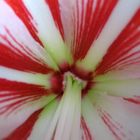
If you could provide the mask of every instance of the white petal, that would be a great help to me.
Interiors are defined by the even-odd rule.
[[[66,84],[68,84],[65,91],[64,95],[60,104],[61,108],[61,113],[59,117],[58,123],[56,129],[55,137],[53,137],[57,140],[61,140],[64,139],[71,140],[75,139],[79,140],[80,138],[80,127],[81,109],[81,85],[78,85],[77,81],[73,82],[71,78],[70,80],[71,77],[67,77],[69,78],[67,82],[69,82]]]
[[[101,91],[110,95],[118,96],[127,97],[131,97],[140,96],[140,79],[130,79],[132,80],[128,79],[130,80],[113,80],[98,82],[96,83],[93,90],[97,90]]]
[[[97,75],[94,79],[94,81],[99,82],[103,81],[107,81],[111,80],[109,81],[120,80],[135,79],[140,78],[140,67],[138,64],[137,66],[125,67],[124,69],[118,70],[113,70],[101,75]]]
[[[0,66],[0,78],[12,81],[19,82],[23,82],[29,84],[33,84],[37,85],[44,86],[47,88],[51,87],[50,86],[50,81],[49,83],[50,78],[50,74],[46,74],[32,73],[26,72],[15,70],[8,68]]]

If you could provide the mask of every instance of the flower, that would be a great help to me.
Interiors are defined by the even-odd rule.
[[[139,131],[140,127],[140,8],[140,0],[106,0],[39,0],[35,1],[31,0],[1,0],[0,3],[0,139],[3,140],[86,140],[140,140],[140,135]]]

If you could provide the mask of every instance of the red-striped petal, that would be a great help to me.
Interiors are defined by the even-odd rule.
[[[40,43],[43,48],[43,45],[38,36],[37,35],[37,30],[34,25],[31,21],[33,18],[27,9],[22,0],[5,0],[9,6],[13,9],[15,13],[24,23],[28,29],[28,30],[31,34],[34,39]]]
[[[122,0],[123,1],[118,1],[116,5],[110,15],[105,25],[97,39],[92,43],[92,45],[86,55],[84,59],[78,62],[77,65],[88,71],[94,71],[102,60],[104,56],[107,52],[113,42],[118,38],[122,31],[126,28],[129,23],[133,18],[139,9],[140,2],[137,0],[134,2],[132,1],[126,2]],[[127,36],[128,38],[130,37],[128,36]],[[116,45],[115,47],[117,47]]]
[[[62,64],[63,66],[63,63],[71,64],[72,62],[71,54],[70,53],[69,49],[65,44],[63,38],[63,28],[61,23],[59,5],[57,1],[55,1],[43,0],[34,2],[31,0],[27,0],[23,1],[23,4],[29,13],[32,18],[29,22],[31,22],[37,31],[36,33],[39,38],[44,46],[44,47],[48,54],[56,63],[58,65],[61,67]]]
[[[103,58],[102,62],[100,64],[97,68],[96,70],[96,74],[103,74],[111,70],[118,70],[122,69],[127,70],[128,68],[128,66],[134,67],[134,69],[136,69],[135,67],[140,65],[140,33],[139,29],[140,25],[140,8],[136,13],[132,19],[121,33],[118,37],[112,44],[106,54]]]
[[[33,59],[29,57],[31,56],[27,56],[26,51],[25,53],[19,52],[21,51],[15,49],[15,52],[13,44],[12,46],[11,44],[9,48],[8,45],[7,45],[0,43],[0,65],[11,68],[23,71],[29,71],[43,73],[48,73],[50,70],[47,65],[42,63],[42,64],[36,60],[34,60],[35,58]],[[16,50],[17,52],[16,51],[15,53]]]
[[[63,0],[59,0],[62,11],[61,16],[62,14],[62,21],[64,28],[65,39],[67,42],[67,44],[71,47],[73,55],[75,59],[75,60],[84,58],[87,52],[91,46],[93,42],[97,39],[104,26],[108,19],[112,11],[116,5],[117,1],[118,0],[108,0],[107,3],[103,0],[104,1],[98,0],[87,0],[76,0],[68,1]]]
[[[17,129],[13,131],[15,132],[12,132],[9,136],[4,139],[7,140],[20,140],[18,139],[26,140],[30,134],[32,130],[34,124],[38,118],[40,113],[42,110],[41,109],[37,111],[32,114],[22,125],[17,128],[15,128]]]
[[[0,114],[9,113],[13,112],[20,109],[22,106],[26,104],[31,102],[40,100],[43,96],[44,99],[50,96],[51,96],[47,89],[44,88],[38,85],[38,86],[36,85],[24,83],[23,82],[9,81],[4,79],[0,79]]]
[[[140,139],[139,128],[140,130],[140,120],[139,116],[140,114],[140,110],[139,105],[131,103],[131,102],[124,101],[123,98],[114,97],[106,95],[103,95],[95,92],[95,93],[83,100],[83,116],[85,120],[87,126],[89,130],[90,134],[92,134],[92,139],[104,139],[104,137],[108,139],[115,140],[115,139],[120,140],[136,140]],[[89,109],[90,107],[90,111]]]
[[[1,48],[0,55],[0,65],[6,66],[7,67],[11,67],[20,70],[32,71],[46,73],[51,70],[48,68],[48,64],[51,68],[58,69],[55,67],[57,67],[53,60],[52,59],[49,55],[44,48],[42,48],[40,44],[33,38],[29,32],[29,31],[25,25],[21,20],[15,13],[11,7],[4,1],[1,1],[0,4],[1,7],[0,12],[1,19],[0,20],[0,50]],[[9,20],[9,18],[12,18],[12,20]]]
[[[33,116],[30,118],[34,119],[36,113],[34,115],[34,112],[36,112],[38,110],[39,110],[45,106],[47,104],[55,98],[53,96],[49,96],[47,97],[43,97],[35,101],[30,101],[28,104],[26,101],[26,105],[25,105],[20,106],[21,104],[17,107],[20,109],[12,111],[11,110],[10,114],[4,114],[0,115],[0,139],[7,138],[5,137],[11,136],[13,138],[12,136],[18,136],[22,133],[26,136],[26,132],[28,134],[29,134],[27,129],[25,128],[27,128],[26,124],[29,124],[31,129],[32,125],[33,127],[34,122],[30,121],[29,123],[28,119],[33,113]],[[19,135],[19,131],[18,133],[15,132],[17,132],[19,128],[23,130],[21,132]],[[3,104],[1,103],[0,103],[1,106]],[[24,131],[25,133],[23,133]]]
[[[46,0],[47,4],[48,4],[53,17],[56,25],[59,29],[60,32],[63,38],[64,38],[64,32],[63,29],[64,31],[61,19],[61,13],[60,12],[61,8],[60,10],[59,0]]]

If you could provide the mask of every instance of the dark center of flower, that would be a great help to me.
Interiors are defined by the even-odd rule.
[[[74,80],[79,81],[77,82],[81,83],[82,87],[82,95],[85,95],[89,89],[93,86],[92,77],[92,73],[88,72],[86,72],[83,70],[74,66],[71,66],[61,70],[61,72],[56,72],[52,74],[51,81],[52,92],[56,93],[58,94],[63,93],[63,92],[65,88],[66,82],[67,82],[66,79],[67,76],[70,75],[72,76]]]

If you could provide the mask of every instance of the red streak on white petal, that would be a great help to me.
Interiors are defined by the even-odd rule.
[[[118,140],[123,140],[127,137],[126,136],[122,131],[123,127],[122,128],[121,124],[118,123],[113,120],[112,120],[111,116],[107,113],[104,112],[102,115],[102,119],[107,126],[116,138]]]
[[[25,140],[26,140],[30,134],[34,125],[34,124],[38,118],[39,115],[42,110],[43,109],[41,109],[37,111],[32,114],[22,125],[17,128],[15,128],[17,129],[13,131],[15,132],[13,132],[6,138],[3,140],[22,140],[20,139]]]
[[[31,21],[33,20],[32,16],[31,15],[24,4],[22,0],[6,0],[6,1],[11,8],[13,9],[16,14],[24,23],[28,29],[28,30],[31,34],[34,39],[43,46],[43,45],[38,36],[37,35],[37,30],[34,25],[33,25]]]
[[[34,85],[30,84],[23,83],[17,82],[12,82],[7,80],[1,79],[0,80],[0,110],[0,114],[7,113],[7,112],[9,113],[13,111],[14,111],[19,108],[23,105],[29,102],[37,100],[44,96],[48,96],[48,90],[45,89],[39,86]]]
[[[30,71],[42,73],[47,73],[51,70],[44,64],[41,64],[33,60],[29,57],[18,50],[16,48],[15,50],[21,53],[17,53],[15,52],[7,46],[1,43],[0,44],[0,65],[19,70],[26,71]],[[8,44],[13,48],[14,50],[14,46],[12,44]]]
[[[81,0],[83,1],[79,3],[77,0],[77,3],[76,12],[74,16],[75,22],[75,27],[76,31],[74,31],[75,33],[75,37],[73,46],[72,50],[74,55],[75,60],[84,58],[86,54],[94,40],[96,40],[105,24],[117,2],[117,0],[109,0],[106,4],[106,1],[102,1],[100,0],[96,1],[90,0],[87,2],[85,0]],[[82,9],[79,8],[81,7]]]
[[[83,132],[82,136],[82,140],[94,140],[92,137],[91,133],[90,135],[90,130],[87,126],[85,121],[83,117],[81,119],[81,128]]]
[[[140,105],[140,97],[135,98],[137,97],[133,98],[124,98],[124,100],[125,100],[132,103]]]
[[[56,24],[59,29],[60,32],[63,38],[64,38],[64,33],[61,19],[60,10],[60,6],[58,2],[58,0],[46,0],[47,4],[48,4],[53,17]]]
[[[31,97],[33,98],[28,97],[24,97],[22,100],[22,97],[18,99],[11,99],[12,103],[9,101],[6,102],[5,100],[6,104],[7,102],[6,106],[4,103],[4,105],[2,103],[4,102],[1,102],[1,106],[2,104],[3,106],[0,108],[0,114],[3,115],[7,115],[7,116],[11,114],[11,113],[15,113],[16,112],[21,110],[19,109],[23,108],[21,107],[28,103],[31,103],[33,101],[41,99],[40,98],[36,96],[37,97]]]
[[[138,65],[140,64],[140,39],[139,41],[140,35],[140,25],[139,27],[140,21],[140,8],[136,13],[132,19],[124,29],[115,41],[113,42],[105,56],[104,56],[102,61],[99,65],[96,70],[96,74],[102,74],[114,69],[121,69],[127,67],[125,66]]]
[[[47,73],[51,70],[47,67],[46,61],[45,52],[43,48],[35,41],[29,33],[27,29],[21,21],[15,14],[5,1],[1,1],[1,7],[0,14],[2,17],[4,12],[4,18],[1,18],[0,23],[0,27],[1,31],[0,36],[0,61],[0,65],[16,69],[24,71],[30,71],[42,73]],[[10,16],[13,19],[8,21],[7,23],[7,18],[8,20]],[[19,28],[19,33],[18,31]],[[16,28],[17,26],[17,30]]]

